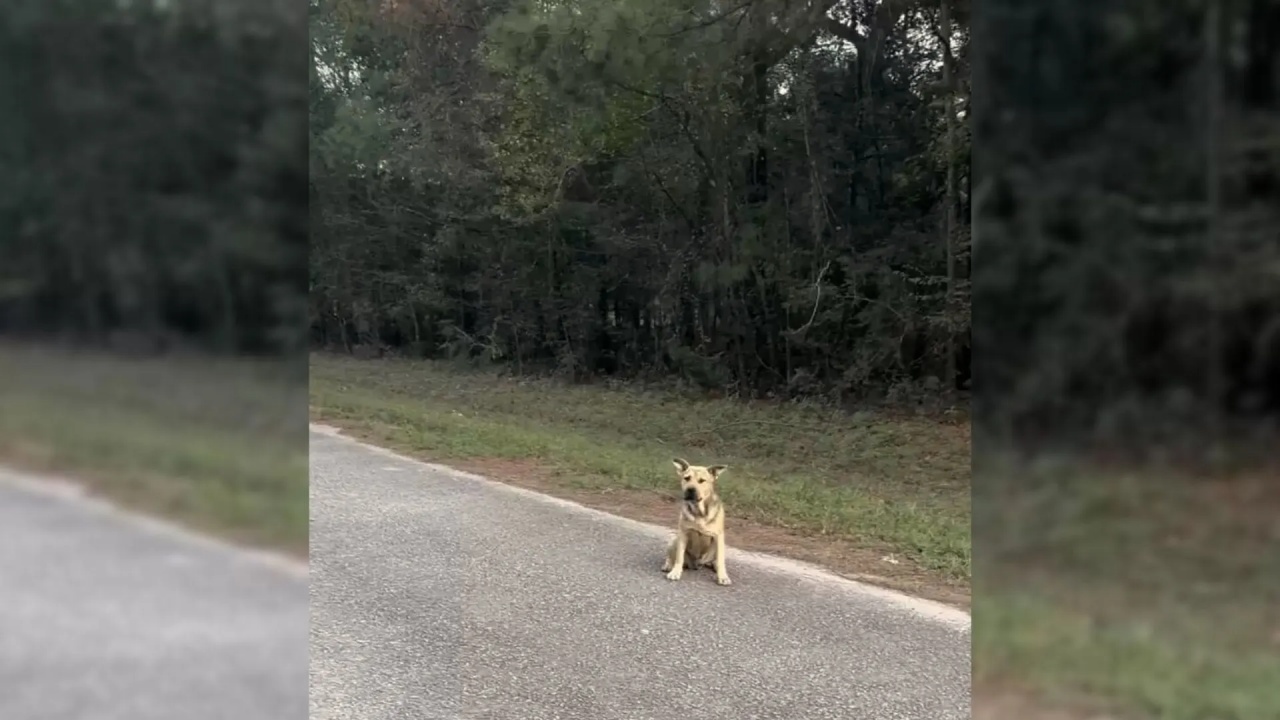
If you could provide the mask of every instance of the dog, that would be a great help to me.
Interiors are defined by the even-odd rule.
[[[718,585],[729,586],[731,582],[726,570],[725,509],[716,490],[716,481],[728,467],[722,465],[694,466],[677,457],[672,461],[681,479],[681,508],[676,529],[676,535],[669,547],[662,570],[668,580],[680,581],[684,568],[713,567]]]

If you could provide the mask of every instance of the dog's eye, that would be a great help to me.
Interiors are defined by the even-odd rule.
[[[701,478],[701,477],[696,481],[700,484],[701,484],[705,482],[705,478]]]

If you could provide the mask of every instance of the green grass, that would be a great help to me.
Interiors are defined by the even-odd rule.
[[[1124,474],[1061,470],[1051,482],[1029,482],[1029,474],[1004,479],[982,473],[975,505],[981,559],[973,611],[975,682],[1028,687],[1043,697],[1101,702],[1133,717],[1169,720],[1275,720],[1280,717],[1280,555],[1275,534],[1276,494],[1266,488],[1275,478],[1241,478],[1207,482],[1180,478],[1173,473]]]
[[[900,552],[921,566],[953,580],[968,578],[970,559],[968,499],[969,454],[967,428],[924,418],[845,413],[809,407],[688,398],[670,391],[571,386],[548,381],[511,378],[424,361],[354,359],[328,355],[312,355],[311,410],[318,419],[352,429],[376,430],[382,441],[439,460],[482,458],[534,460],[552,469],[555,481],[566,487],[616,491],[671,492],[676,484],[669,458],[680,455],[693,462],[729,464],[721,489],[738,516],[803,533],[843,539]]]
[[[193,358],[133,360],[100,354],[75,353],[27,345],[0,344],[0,461],[32,469],[57,471],[80,479],[100,494],[138,509],[166,515],[200,528],[250,543],[304,553],[308,535],[308,474],[303,377],[267,362],[221,361]]]

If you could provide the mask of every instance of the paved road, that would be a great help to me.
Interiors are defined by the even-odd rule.
[[[74,495],[69,486],[0,470],[0,718],[11,720],[306,720],[308,709],[308,583],[301,568],[270,562],[236,549],[115,510],[103,503]]]
[[[674,584],[659,572],[666,531],[402,458],[325,432],[313,432],[311,443],[312,592],[311,720],[411,719],[608,720],[765,720],[950,720],[970,717],[970,644],[967,615],[843,581],[786,562],[731,552],[732,587],[718,587],[709,572],[690,573]]]

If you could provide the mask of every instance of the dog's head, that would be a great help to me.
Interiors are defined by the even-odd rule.
[[[715,483],[722,472],[727,468],[723,465],[703,466],[695,466],[680,458],[675,458],[673,463],[681,479],[681,498],[684,502],[694,504],[701,508],[704,502],[715,493]]]

